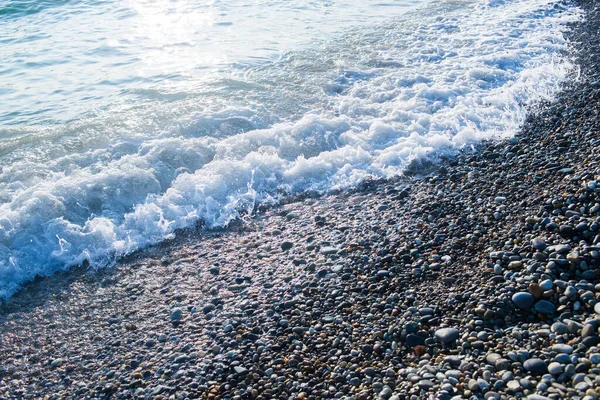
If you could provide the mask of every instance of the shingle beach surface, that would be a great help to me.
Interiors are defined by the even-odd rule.
[[[600,395],[600,60],[598,2],[580,0],[586,19],[572,26],[569,35],[581,76],[562,91],[557,101],[535,110],[516,139],[478,146],[435,165],[416,165],[404,176],[391,181],[366,182],[357,190],[319,197],[296,198],[280,206],[265,208],[222,231],[180,233],[176,239],[134,254],[112,268],[96,271],[81,269],[41,279],[29,285],[0,308],[0,398],[277,399],[375,398],[598,399]]]

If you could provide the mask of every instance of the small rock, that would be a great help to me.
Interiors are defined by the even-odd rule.
[[[212,304],[209,303],[204,306],[203,305],[203,310],[204,314],[207,314],[214,310],[215,310],[216,307]]]
[[[565,324],[561,322],[555,322],[551,327],[551,331],[555,333],[561,334],[565,334],[569,332],[568,326]]]
[[[548,365],[548,372],[553,375],[559,375],[561,372],[562,374],[562,366],[560,363],[556,362],[553,362]]]
[[[535,305],[535,310],[540,313],[546,315],[550,315],[554,314],[556,310],[556,306],[552,303],[548,301],[544,300],[539,300]]]
[[[547,363],[542,360],[537,358],[533,358],[525,361],[523,365],[525,369],[533,374],[543,374],[547,372],[548,370]]]
[[[573,351],[573,347],[569,345],[565,344],[556,344],[552,346],[552,350],[558,352],[558,353],[571,354]]]
[[[547,246],[546,245],[544,239],[540,238],[533,238],[531,242],[532,247],[533,247],[538,250],[542,251],[545,250]]]
[[[330,246],[326,246],[326,247],[321,248],[320,253],[324,255],[332,255],[338,253],[339,249]]]
[[[171,321],[175,321],[173,322],[180,321],[182,318],[182,310],[179,308],[173,308],[170,313],[170,317]]]
[[[419,388],[425,391],[429,391],[431,389],[435,386],[433,382],[429,380],[423,379],[424,380],[420,380],[418,383]]]
[[[596,330],[592,324],[585,324],[582,329],[581,334],[581,335],[583,338],[588,337],[590,337],[594,335]]]
[[[286,251],[290,249],[294,246],[293,242],[287,241],[283,241],[280,246],[283,251]]]
[[[235,373],[239,375],[246,375],[248,372],[249,371],[245,368],[240,366],[235,366],[234,369]]]
[[[529,293],[536,299],[540,299],[544,291],[540,285],[534,282],[530,284],[528,288]]]
[[[533,306],[534,302],[535,301],[533,296],[529,293],[523,292],[517,292],[512,296],[512,300],[515,305],[520,308],[524,310],[529,310]]]
[[[458,329],[454,328],[441,328],[443,329],[438,329],[435,333],[435,337],[441,342],[445,344],[447,344],[455,341],[459,337],[459,333]]]

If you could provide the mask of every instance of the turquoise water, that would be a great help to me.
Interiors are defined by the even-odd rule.
[[[310,190],[322,192],[352,187],[369,177],[389,177],[401,174],[410,162],[452,152],[480,141],[510,137],[518,131],[531,105],[553,98],[562,83],[576,75],[563,34],[568,22],[579,19],[580,11],[553,0],[329,1],[237,0],[227,1],[0,1],[0,284],[0,298],[9,298],[25,281],[87,261],[94,267],[110,266],[121,256],[172,236],[176,230],[201,224],[207,228],[226,225],[242,211],[252,212],[258,203],[277,202],[285,195]]]

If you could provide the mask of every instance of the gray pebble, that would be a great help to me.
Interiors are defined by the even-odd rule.
[[[182,310],[179,308],[173,308],[170,313],[170,317],[171,321],[180,321],[182,318]]]
[[[454,328],[441,328],[443,329],[438,329],[435,333],[435,337],[441,342],[445,344],[451,343],[455,341],[459,337],[459,333],[458,329]]]
[[[534,299],[532,295],[526,292],[518,292],[513,295],[512,298],[513,303],[518,307],[524,310],[529,310],[534,304]]]

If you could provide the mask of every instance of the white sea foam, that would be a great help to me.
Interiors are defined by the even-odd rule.
[[[197,93],[141,100],[137,106],[116,106],[96,116],[53,129],[5,132],[0,185],[0,298],[10,297],[24,282],[88,260],[92,266],[108,266],[120,256],[170,237],[176,229],[190,227],[200,221],[208,227],[223,226],[261,202],[276,201],[281,194],[314,190],[323,192],[354,186],[369,176],[388,177],[400,174],[410,162],[456,151],[466,145],[484,140],[510,137],[517,132],[532,104],[552,98],[574,69],[564,52],[568,46],[562,35],[567,23],[580,17],[577,9],[563,7],[550,0],[493,1],[474,2],[440,2],[405,16],[291,52],[272,63],[264,63],[206,84]],[[180,93],[181,88],[170,88],[171,93]]]

